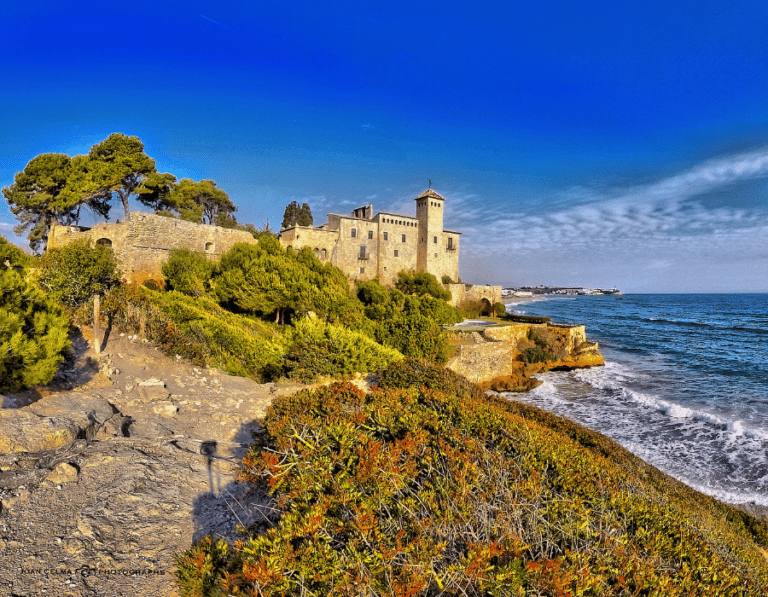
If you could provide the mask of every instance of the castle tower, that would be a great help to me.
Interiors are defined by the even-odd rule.
[[[443,215],[445,198],[430,188],[424,192],[415,199],[417,203],[418,236],[417,267],[418,271],[424,271],[435,274],[439,281],[442,268]]]

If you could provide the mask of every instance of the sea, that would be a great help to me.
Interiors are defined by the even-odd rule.
[[[548,372],[536,376],[544,383],[530,393],[509,395],[577,422],[611,438],[647,462],[701,492],[731,503],[754,503],[768,508],[768,294],[628,294],[619,296],[548,297],[533,302],[510,304],[507,309],[518,314],[549,316],[554,323],[585,324],[588,340],[597,341],[606,366],[565,372]]]

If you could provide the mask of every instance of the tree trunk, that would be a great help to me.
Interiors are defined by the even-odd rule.
[[[130,210],[129,201],[130,193],[126,191],[118,191],[118,195],[119,195],[123,205],[124,211],[125,221],[128,221],[130,214]]]

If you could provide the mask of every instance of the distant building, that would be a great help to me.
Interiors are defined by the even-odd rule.
[[[351,278],[364,281],[376,278],[384,284],[393,284],[399,271],[431,272],[440,282],[445,275],[456,283],[459,277],[460,232],[446,230],[442,227],[445,198],[430,188],[416,198],[416,217],[380,212],[374,216],[371,204],[354,209],[350,215],[329,214],[327,223],[318,227],[295,226],[280,231],[280,242],[284,247],[295,249],[310,247],[321,261],[328,261],[342,270]]]

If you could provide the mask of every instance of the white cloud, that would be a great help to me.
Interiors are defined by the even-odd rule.
[[[741,262],[762,258],[768,253],[768,212],[765,208],[705,207],[696,197],[740,181],[768,177],[768,150],[707,162],[688,171],[653,184],[589,194],[584,188],[574,189],[573,202],[566,201],[567,193],[558,196],[550,207],[515,205],[515,213],[502,213],[498,204],[469,195],[447,195],[447,225],[463,230],[463,262],[473,270],[477,262],[498,263],[491,273],[495,280],[503,280],[522,263],[539,264],[529,274],[542,277],[529,283],[558,283],[545,277],[566,275],[558,262],[564,260],[577,267],[571,269],[587,284],[596,271],[606,271],[624,279],[642,269],[662,269],[696,274],[698,279],[704,278],[713,265],[732,263],[736,273]]]

